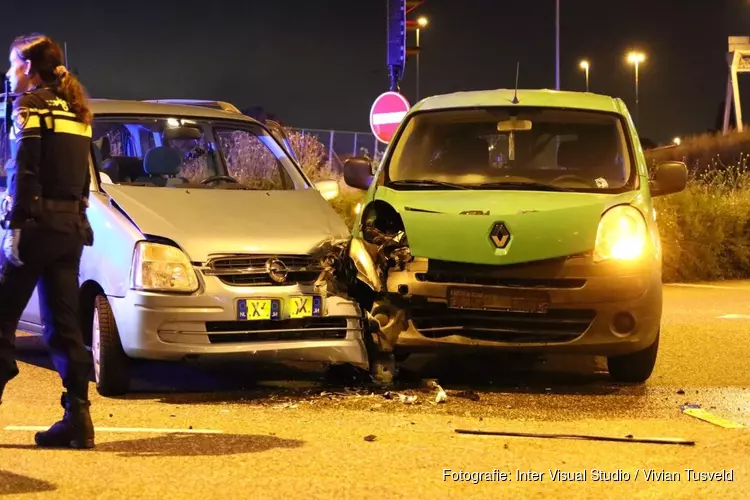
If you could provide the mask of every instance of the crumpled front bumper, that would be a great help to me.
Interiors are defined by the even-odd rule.
[[[373,314],[398,350],[418,351],[439,349],[480,348],[590,354],[613,356],[641,350],[653,342],[659,330],[662,310],[662,288],[660,266],[654,261],[626,264],[613,262],[594,265],[589,256],[574,256],[569,258],[510,266],[488,266],[416,259],[403,270],[389,270],[386,284],[387,294],[373,309]],[[481,302],[464,303],[464,307],[449,307],[449,295],[454,288],[471,294]],[[491,310],[482,307],[485,294],[495,294],[494,303],[512,310]]]
[[[130,291],[122,298],[109,297],[125,353],[134,358],[161,360],[252,358],[265,360],[322,362],[331,364],[348,363],[364,368],[368,368],[368,359],[362,335],[361,312],[357,303],[351,299],[327,293],[325,289],[315,289],[310,286],[247,287],[227,286],[215,277],[204,277],[205,289],[200,293],[192,295],[180,295]],[[293,296],[312,293],[323,295],[322,316],[317,318],[293,319],[283,307],[279,321],[237,321],[237,300],[243,298],[279,298],[283,303]]]

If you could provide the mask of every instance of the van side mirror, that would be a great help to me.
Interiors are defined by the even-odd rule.
[[[686,187],[688,175],[686,163],[677,161],[667,161],[658,164],[654,173],[653,177],[649,182],[650,190],[652,196],[660,196],[677,193],[683,191]]]
[[[373,179],[372,167],[369,159],[362,157],[354,157],[346,160],[344,164],[344,179],[346,184],[351,187],[362,190],[368,190]]]

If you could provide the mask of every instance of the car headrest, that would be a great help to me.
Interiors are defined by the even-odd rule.
[[[579,141],[573,140],[560,143],[558,148],[557,161],[558,165],[567,168],[581,168],[585,167],[585,159],[586,153],[585,146]]]
[[[143,161],[140,157],[118,156],[113,156],[106,160],[102,165],[101,170],[109,176],[113,182],[130,182],[144,174],[143,167]]]
[[[178,151],[168,147],[161,146],[151,149],[146,154],[143,163],[143,168],[148,175],[175,175],[179,174],[182,163],[182,159]]]
[[[558,165],[564,167],[579,170],[584,170],[601,172],[611,172],[616,163],[617,153],[617,148],[608,137],[594,136],[588,137],[584,140],[576,140],[563,142],[559,147],[558,152]]]
[[[483,138],[471,135],[464,137],[452,139],[445,149],[445,157],[444,164],[449,168],[455,167],[460,170],[469,167],[474,168],[478,167],[483,168],[489,165],[489,149],[487,141]]]

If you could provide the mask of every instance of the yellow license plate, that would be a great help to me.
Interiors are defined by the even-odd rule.
[[[280,299],[239,299],[237,307],[238,320],[244,321],[261,320],[280,320]]]
[[[303,296],[291,297],[289,301],[289,310],[290,318],[318,317],[322,316],[322,296],[311,295],[309,296]]]

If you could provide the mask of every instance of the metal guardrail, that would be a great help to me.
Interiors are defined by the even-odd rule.
[[[332,167],[341,169],[344,160],[353,156],[359,156],[366,155],[372,158],[376,156],[376,154],[384,152],[387,145],[378,141],[372,133],[335,130],[313,129],[291,127],[287,127],[288,130],[300,133],[304,135],[310,135],[314,136],[321,142],[328,152],[328,162]]]

